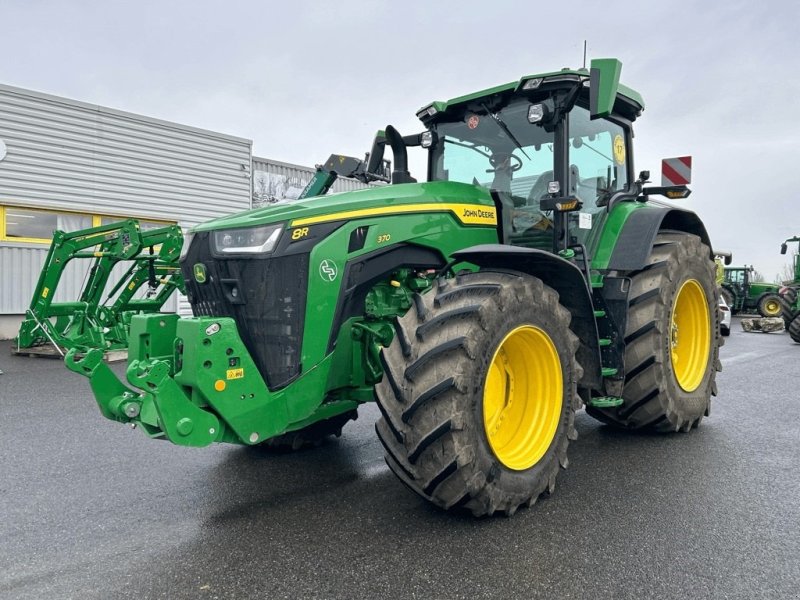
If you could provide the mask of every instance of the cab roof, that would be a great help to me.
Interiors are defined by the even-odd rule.
[[[590,74],[588,69],[574,69],[567,68],[560,70],[524,76],[517,81],[489,88],[444,101],[435,101],[422,107],[416,114],[424,122],[459,105],[497,94],[521,91],[526,82],[537,79],[542,79],[542,86],[567,81],[584,81],[588,84]],[[616,97],[621,97],[638,107],[637,113],[641,113],[644,108],[644,101],[641,94],[626,86],[619,84]]]

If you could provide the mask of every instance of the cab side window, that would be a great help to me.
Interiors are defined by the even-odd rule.
[[[628,153],[626,131],[621,125],[602,118],[591,120],[587,109],[577,105],[569,114],[568,130],[569,134],[569,195],[577,196],[583,204],[579,212],[570,213],[570,243],[593,246],[593,241],[602,229],[602,224],[607,215],[606,207],[610,198],[615,192],[626,189],[628,185]]]

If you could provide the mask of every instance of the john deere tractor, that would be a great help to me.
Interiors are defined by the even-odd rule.
[[[777,317],[781,315],[781,298],[779,292],[780,288],[778,284],[751,281],[755,270],[752,266],[745,265],[741,267],[725,267],[721,293],[730,307],[733,313],[757,311],[762,317]]]
[[[139,426],[148,436],[187,446],[205,446],[214,442],[300,447],[339,432],[364,403],[376,402],[381,414],[376,426],[388,466],[409,489],[443,509],[462,507],[476,515],[511,514],[553,489],[559,469],[566,467],[569,442],[577,438],[573,416],[583,406],[599,420],[622,429],[688,433],[708,414],[718,363],[718,301],[713,254],[705,227],[694,213],[653,201],[652,196],[686,197],[686,187],[647,187],[648,172],[634,176],[632,123],[643,113],[643,97],[619,83],[620,62],[602,58],[587,69],[546,72],[444,102],[433,102],[417,112],[425,130],[405,137],[390,125],[377,136],[362,172],[375,173],[390,147],[394,164],[390,185],[275,205],[218,219],[194,228],[187,236],[181,263],[194,318],[145,314],[132,319],[126,384],[120,381],[91,348],[81,360],[74,350],[65,358],[69,368],[88,377],[103,416]],[[407,147],[421,147],[428,156],[427,181],[418,183],[407,169]]]

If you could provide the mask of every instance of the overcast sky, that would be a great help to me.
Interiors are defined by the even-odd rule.
[[[790,0],[669,2],[521,1],[303,1],[88,1],[0,0],[1,43],[0,82],[253,139],[255,155],[311,166],[334,152],[363,156],[376,130],[393,123],[403,134],[420,130],[414,111],[432,100],[449,98],[546,70],[581,66],[584,39],[588,41],[589,58],[615,56],[623,62],[622,81],[644,95],[646,111],[636,124],[636,169],[650,169],[655,182],[659,180],[661,157],[693,155],[693,195],[684,203],[705,221],[715,247],[733,251],[735,264],[751,263],[771,281],[789,260],[778,253],[781,240],[800,233],[800,80],[796,71],[800,54],[800,3]]]

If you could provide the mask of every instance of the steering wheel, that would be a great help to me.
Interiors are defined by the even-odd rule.
[[[487,173],[495,172],[499,169],[508,168],[512,173],[520,170],[523,166],[522,160],[514,154],[506,154],[498,153],[490,156],[489,159],[492,169],[487,169]]]

